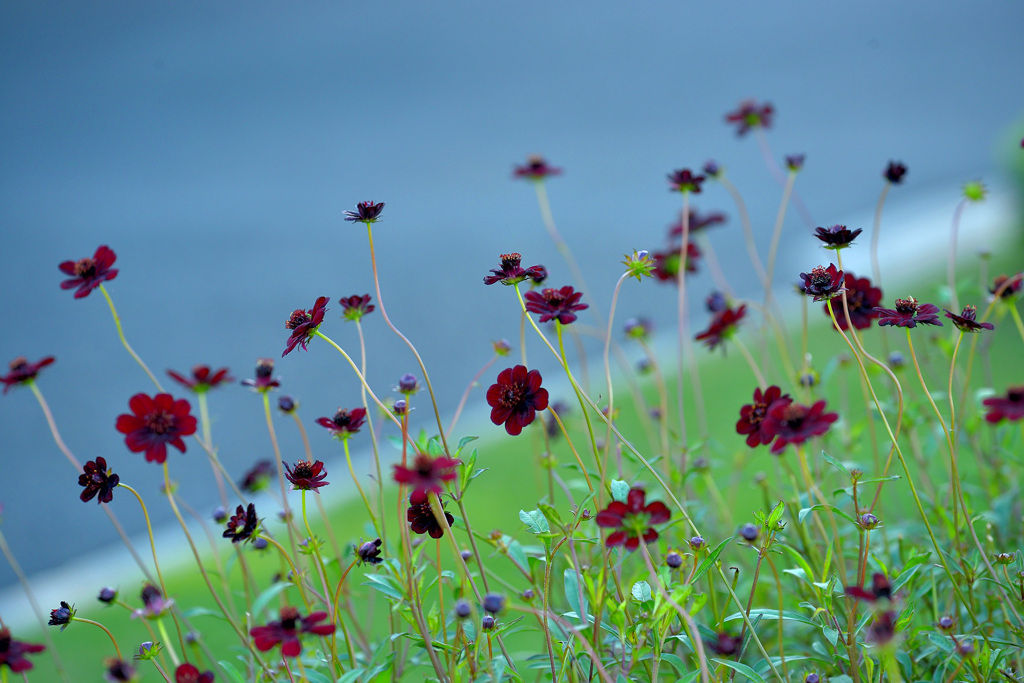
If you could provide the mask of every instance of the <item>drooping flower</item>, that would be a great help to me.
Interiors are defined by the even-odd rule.
[[[240,489],[248,493],[255,493],[267,487],[271,478],[276,474],[276,468],[272,461],[264,459],[256,462],[246,473],[243,477],[239,485]]]
[[[746,304],[734,308],[728,307],[714,315],[708,328],[695,336],[695,340],[703,342],[713,351],[720,344],[734,335],[740,322],[745,316]]]
[[[170,609],[174,602],[173,599],[167,599],[157,587],[150,583],[146,583],[141,591],[140,598],[144,606],[132,612],[132,618],[157,619]]]
[[[369,302],[372,300],[368,293],[363,295],[354,295],[347,297],[341,297],[338,302],[342,307],[343,316],[347,321],[359,322],[361,318],[375,310],[375,306]]]
[[[357,204],[357,209],[355,212],[351,211],[344,211],[344,220],[350,222],[360,222],[364,223],[368,226],[373,223],[378,222],[380,214],[385,205],[383,202],[378,204],[371,201],[365,201]]]
[[[325,479],[327,474],[322,461],[311,462],[306,460],[298,460],[293,469],[290,464],[285,463],[286,477],[291,484],[293,490],[312,490],[319,493],[318,489],[329,484]]]
[[[534,181],[541,181],[550,176],[561,175],[562,169],[550,166],[542,156],[538,155],[532,155],[527,158],[527,164],[514,166],[513,177],[519,179],[526,179]]]
[[[203,393],[224,383],[234,381],[233,377],[229,376],[227,368],[222,368],[214,372],[207,365],[195,365],[192,369],[192,377],[188,378],[172,370],[167,371],[168,376],[195,393]]]
[[[868,278],[858,278],[848,270],[844,275],[843,286],[846,292],[847,306],[854,328],[859,329],[866,329],[870,327],[873,320],[879,316],[877,308],[882,299],[882,290],[873,286]],[[833,305],[832,309],[840,328],[844,331],[849,330],[849,323],[842,305]],[[828,304],[823,307],[824,312],[828,316]]]
[[[526,310],[540,315],[539,322],[543,323],[556,319],[563,325],[569,325],[577,319],[575,312],[589,308],[589,304],[579,303],[583,293],[574,291],[573,286],[564,286],[559,289],[551,288],[545,288],[541,292],[531,291],[524,295]]]
[[[856,599],[872,603],[882,599],[889,600],[892,596],[892,589],[889,581],[883,572],[875,572],[872,576],[872,582],[870,591],[857,586],[849,586],[845,588],[845,594]]]
[[[383,559],[380,556],[381,552],[380,548],[382,544],[382,540],[379,538],[363,543],[357,548],[357,555],[360,563],[364,563],[374,565],[382,563]]]
[[[438,539],[442,537],[445,530],[438,522],[433,513],[426,493],[421,491],[414,491],[409,497],[410,506],[407,510],[407,520],[410,524],[411,531],[418,534],[428,534],[433,538]],[[454,517],[445,510],[444,514],[449,527],[454,523]],[[441,501],[442,511],[446,502]]]
[[[688,212],[688,228],[690,236],[698,233],[707,228],[725,223],[727,219],[726,214],[719,212],[712,212],[705,214],[700,214],[695,208],[690,208]],[[681,237],[683,233],[683,229],[682,218],[668,228],[668,235],[669,239]]]
[[[24,657],[25,654],[32,654],[41,652],[45,650],[45,646],[18,641],[12,638],[9,629],[5,627],[0,630],[0,667],[5,665],[14,673],[19,673],[33,669],[33,663]]]
[[[106,667],[105,678],[113,683],[127,683],[136,679],[136,669],[128,662],[118,658],[110,658],[106,660]]]
[[[178,666],[175,672],[175,683],[214,683],[215,677],[212,671],[208,671],[201,673],[195,665],[186,662]]]
[[[1013,276],[1001,275],[995,278],[992,286],[988,289],[992,295],[996,295],[1003,300],[1012,300],[1021,292],[1024,287],[1024,273],[1019,273]]]
[[[165,463],[168,443],[183,453],[187,450],[182,437],[196,433],[197,420],[190,413],[190,404],[184,399],[174,400],[170,394],[162,393],[152,397],[140,392],[130,399],[129,407],[133,414],[122,414],[117,418],[116,429],[125,435],[126,444],[131,452],[145,452],[147,462]]]
[[[316,420],[319,425],[328,429],[332,434],[336,438],[344,440],[353,434],[358,433],[364,422],[366,415],[366,410],[362,408],[347,409],[339,408],[333,418],[322,417]]]
[[[976,319],[977,311],[977,307],[972,305],[966,305],[959,316],[945,309],[945,316],[953,321],[953,324],[961,331],[967,333],[972,333],[979,332],[983,329],[990,330],[994,330],[994,325],[991,323],[983,322],[979,323]]]
[[[491,385],[486,394],[487,403],[492,407],[491,420],[495,425],[504,424],[507,433],[514,436],[520,434],[523,428],[533,422],[537,411],[546,409],[548,405],[548,391],[541,387],[542,378],[538,370],[528,370],[524,365],[518,365],[513,368],[507,368],[499,373],[495,384]]]
[[[793,402],[775,402],[768,411],[763,429],[775,432],[777,438],[771,448],[771,453],[776,454],[783,452],[788,444],[800,444],[814,436],[819,436],[827,432],[831,424],[839,419],[838,413],[825,413],[826,402],[822,400],[809,407]]]
[[[737,434],[746,435],[746,443],[750,448],[755,448],[759,445],[768,445],[777,435],[765,420],[771,408],[780,403],[784,404],[792,401],[789,394],[783,394],[778,386],[773,385],[763,391],[759,388],[755,389],[753,396],[753,403],[742,406],[740,412],[740,418],[736,425]]]
[[[64,601],[60,601],[60,605],[58,609],[51,610],[48,625],[53,626],[59,626],[62,633],[66,627],[70,624],[74,617],[76,612],[73,606]]]
[[[667,175],[671,191],[686,192],[695,194],[699,194],[702,190],[701,186],[705,179],[704,175],[696,175],[689,169],[677,169]]]
[[[546,277],[546,270],[538,264],[525,269],[521,267],[521,254],[513,252],[499,255],[501,266],[497,269],[490,269],[491,275],[483,277],[484,284],[491,285],[499,282],[507,286],[512,286],[530,278],[540,275],[542,271]]]
[[[539,286],[546,280],[549,274],[545,266],[538,264],[527,269],[529,272],[532,286]]]
[[[670,519],[671,513],[668,507],[660,501],[646,503],[646,494],[642,488],[631,488],[628,493],[626,502],[613,501],[603,510],[599,511],[595,517],[596,524],[603,528],[616,529],[605,539],[605,546],[609,548],[621,545],[628,551],[635,551],[639,546],[641,539],[646,543],[654,542],[659,536],[653,525],[666,522]]]
[[[98,503],[111,503],[114,489],[119,485],[119,476],[107,468],[107,463],[103,457],[97,457],[95,461],[87,461],[83,467],[84,473],[79,475],[78,484],[85,487],[79,498],[84,502],[88,502],[98,495]]]
[[[25,357],[20,357],[16,358],[9,363],[9,373],[1,377],[0,380],[4,386],[3,393],[6,394],[11,387],[17,385],[27,385],[35,379],[41,369],[53,363],[56,359],[52,356],[48,356],[35,363],[29,363]]]
[[[245,509],[240,505],[237,506],[235,515],[230,518],[227,523],[226,528],[222,534],[223,538],[230,538],[233,543],[238,543],[250,540],[258,529],[260,521],[258,517],[253,503],[249,503]]]
[[[758,104],[753,98],[741,102],[736,110],[725,115],[726,122],[737,126],[737,135],[741,137],[752,129],[762,127],[767,128],[771,127],[774,114],[774,108],[770,103]]]
[[[829,227],[817,227],[815,231],[815,235],[820,241],[824,243],[824,248],[828,249],[837,250],[851,246],[855,239],[864,231],[860,228],[853,230],[848,229],[845,225],[836,224]]]
[[[666,251],[651,252],[650,258],[654,261],[654,268],[652,274],[657,280],[678,283],[678,277],[680,265],[680,249],[670,249]],[[686,273],[697,273],[697,261],[702,255],[698,246],[693,242],[687,242]]]
[[[66,261],[59,264],[59,269],[71,278],[61,283],[61,289],[68,289],[77,288],[73,298],[79,299],[87,296],[104,282],[114,279],[120,271],[110,268],[116,260],[116,254],[106,246],[98,247],[92,258],[85,257],[76,261]]]
[[[838,271],[833,263],[827,269],[821,266],[817,266],[809,273],[800,273],[805,294],[812,296],[814,301],[823,301],[839,295],[843,289],[844,277],[843,271]]]
[[[444,490],[443,482],[455,480],[457,476],[455,469],[461,461],[443,456],[433,458],[424,453],[418,453],[415,457],[411,468],[395,464],[393,478],[398,483],[408,485],[412,487],[413,492],[434,493],[441,494]]]
[[[273,376],[274,364],[273,359],[267,358],[258,359],[255,371],[255,379],[246,379],[241,382],[242,385],[251,387],[255,391],[264,393],[280,386],[279,378]]]
[[[321,296],[316,299],[313,308],[308,310],[296,309],[285,323],[286,329],[292,330],[282,357],[294,350],[297,346],[301,346],[303,350],[308,350],[307,345],[317,331],[324,319],[328,298]]]
[[[879,313],[878,326],[896,326],[914,328],[917,324],[942,326],[942,322],[938,318],[938,308],[932,304],[919,304],[917,300],[912,296],[905,299],[896,299],[895,310],[882,308],[874,309]]]
[[[894,161],[889,161],[883,173],[883,175],[888,182],[894,185],[901,184],[907,172],[907,168],[902,162]]]
[[[333,634],[336,628],[334,624],[323,624],[317,623],[328,619],[328,612],[318,611],[302,618],[296,608],[289,606],[280,608],[280,620],[272,621],[266,625],[252,628],[249,633],[254,639],[254,644],[259,651],[266,652],[281,643],[281,654],[286,657],[298,657],[302,650],[299,638],[300,634],[312,634],[322,636],[327,636]]]
[[[1024,385],[1008,387],[1006,397],[996,396],[984,399],[982,404],[988,407],[988,411],[985,416],[986,421],[993,424],[998,423],[1005,419],[1009,421],[1016,421],[1024,418]]]

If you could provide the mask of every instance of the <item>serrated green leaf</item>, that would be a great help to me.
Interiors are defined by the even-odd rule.
[[[627,482],[620,480],[613,480],[610,485],[612,496],[614,501],[622,502],[626,502],[630,488],[629,484]]]
[[[547,519],[540,510],[533,510],[528,512],[524,510],[520,510],[519,515],[520,520],[527,526],[529,532],[535,534],[548,533],[550,529]]]

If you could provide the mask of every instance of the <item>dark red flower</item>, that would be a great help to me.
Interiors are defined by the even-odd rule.
[[[269,358],[262,358],[257,361],[255,373],[255,379],[247,379],[242,381],[241,384],[250,387],[259,392],[266,392],[272,389],[280,386],[279,378],[273,376],[274,364],[274,360]]]
[[[75,615],[75,609],[65,601],[60,601],[60,607],[51,611],[48,625],[53,626],[60,626],[61,633],[71,622]]]
[[[211,671],[200,673],[199,669],[194,665],[186,662],[179,665],[175,672],[175,683],[214,683],[215,677]]]
[[[227,522],[225,531],[221,534],[225,538],[230,538],[233,543],[244,542],[251,539],[253,535],[257,530],[260,522],[253,503],[249,503],[245,509],[239,504],[236,509],[236,513]]]
[[[192,369],[192,378],[190,379],[172,370],[168,370],[167,373],[170,377],[195,393],[202,393],[210,389],[215,388],[223,383],[234,381],[234,378],[228,375],[228,368],[222,368],[213,373],[208,365],[195,365]]]
[[[994,279],[992,287],[989,288],[990,293],[994,295],[998,294],[999,298],[1006,300],[1012,299],[1018,295],[1024,287],[1024,273],[1019,273],[1013,276],[1002,275],[998,276]]]
[[[455,480],[457,476],[455,469],[461,461],[443,456],[432,459],[428,454],[420,453],[415,457],[411,468],[395,464],[393,477],[396,482],[413,486],[413,492],[436,493],[441,494],[444,490],[443,482]]]
[[[539,322],[543,323],[556,319],[563,325],[569,325],[577,319],[575,312],[589,308],[589,304],[578,303],[582,296],[582,292],[575,292],[572,286],[564,286],[559,289],[551,288],[546,288],[539,292],[533,291],[527,292],[524,296],[526,310],[540,315]]]
[[[363,408],[355,408],[350,410],[339,408],[333,418],[321,417],[315,422],[331,431],[334,437],[340,439],[344,439],[353,434],[358,433],[364,422],[366,415],[366,410]]]
[[[647,504],[645,490],[638,488],[631,488],[628,493],[626,502],[616,501],[611,502],[606,509],[599,511],[595,517],[596,524],[603,528],[617,529],[605,539],[605,546],[609,548],[622,545],[630,552],[635,551],[639,546],[641,538],[646,544],[655,541],[660,536],[652,526],[670,520],[671,512],[665,504],[658,501]]]
[[[537,286],[541,285],[547,278],[549,274],[546,268],[542,265],[535,265],[526,270],[528,270],[530,274],[530,278],[532,282],[532,285]]]
[[[670,249],[666,251],[652,252],[650,256],[654,263],[652,274],[657,280],[678,283],[678,279],[680,258],[679,249]],[[699,248],[694,242],[687,242],[686,273],[697,273],[697,262],[701,255]]]
[[[536,370],[528,370],[524,365],[518,365],[513,368],[507,368],[499,373],[495,384],[491,385],[486,394],[487,403],[492,407],[491,420],[496,425],[504,423],[507,433],[511,435],[519,435],[523,428],[534,421],[537,410],[545,410],[548,405],[548,391],[541,387],[542,379],[541,374]]]
[[[345,220],[351,222],[363,222],[368,226],[372,223],[378,222],[380,214],[385,205],[383,202],[376,204],[371,201],[357,203],[357,211],[344,211]]]
[[[105,675],[106,678],[113,683],[126,683],[135,679],[136,671],[134,667],[129,663],[121,659],[114,658],[106,659],[106,665],[107,669]]]
[[[670,186],[670,191],[691,192],[694,194],[698,194],[702,191],[701,186],[705,179],[705,175],[694,175],[690,169],[677,169],[667,175]]]
[[[833,263],[827,269],[821,266],[816,267],[809,273],[800,273],[803,283],[804,293],[813,297],[814,302],[830,299],[840,294],[843,288],[844,276],[843,271],[838,271]]]
[[[361,318],[375,310],[375,306],[370,303],[371,298],[368,293],[363,295],[353,295],[349,297],[341,297],[338,302],[342,307],[343,317],[350,321],[360,322]]]
[[[318,460],[312,463],[306,460],[300,460],[295,465],[293,469],[290,464],[286,464],[286,477],[291,484],[294,490],[312,490],[318,493],[318,488],[329,484],[325,479],[327,474],[323,462]]]
[[[805,162],[806,156],[805,154],[793,154],[791,155],[786,155],[784,159],[787,170],[795,172],[801,170]]]
[[[532,155],[527,158],[527,164],[514,167],[513,178],[523,178],[534,181],[540,181],[549,176],[560,175],[563,169],[551,167],[541,155]]]
[[[410,506],[407,510],[407,519],[413,532],[419,534],[429,534],[432,538],[439,539],[444,535],[444,529],[438,522],[433,513],[426,493],[422,491],[414,491],[409,497]],[[449,527],[454,523],[454,517],[445,510],[444,514]],[[441,501],[443,510],[445,503]]]
[[[709,227],[726,223],[727,218],[725,214],[720,212],[713,212],[703,215],[699,214],[696,209],[691,208],[688,212],[688,224],[689,234],[692,235]],[[668,233],[669,239],[681,237],[683,230],[683,226],[681,218],[674,225],[670,226]]]
[[[303,350],[308,350],[307,345],[324,320],[328,298],[322,296],[317,298],[313,307],[307,311],[297,308],[286,322],[285,327],[292,330],[282,357],[294,350],[297,346],[301,346]]]
[[[883,175],[888,182],[897,185],[902,183],[907,172],[907,168],[902,162],[894,161],[890,161],[887,165],[883,173]]]
[[[824,243],[826,249],[838,250],[852,245],[853,241],[864,231],[862,229],[850,230],[844,225],[837,224],[829,227],[817,227],[815,231],[815,236]]]
[[[491,275],[485,276],[483,280],[486,285],[490,285],[500,282],[504,285],[511,286],[519,283],[529,278],[546,277],[547,273],[543,266],[537,265],[525,269],[521,267],[521,254],[514,252],[500,255],[501,267],[497,269],[490,269]]]
[[[165,598],[160,589],[150,583],[146,583],[140,593],[140,598],[144,606],[132,612],[132,618],[136,618],[140,617],[148,619],[156,619],[162,616],[170,609],[175,600]]]
[[[12,672],[19,673],[33,669],[33,663],[24,658],[24,654],[32,654],[41,652],[46,649],[44,645],[32,644],[14,640],[11,636],[8,628],[1,628],[0,633],[0,666],[6,665]]]
[[[276,468],[273,462],[264,459],[256,462],[245,474],[239,485],[240,489],[248,493],[255,493],[267,487],[270,480],[276,472]]]
[[[913,296],[906,299],[896,299],[895,310],[882,308],[874,309],[879,313],[878,326],[896,326],[914,328],[917,324],[942,326],[942,322],[938,318],[938,308],[931,304],[919,304]]]
[[[789,394],[783,394],[778,386],[770,386],[764,392],[759,387],[754,390],[753,403],[742,406],[740,413],[740,418],[736,425],[737,434],[746,435],[746,443],[750,448],[755,448],[759,445],[768,445],[777,435],[765,420],[771,408],[776,405],[789,403],[792,399]]]
[[[77,288],[73,298],[82,298],[89,295],[96,288],[106,281],[114,279],[120,271],[110,268],[116,260],[116,254],[105,245],[98,247],[92,258],[87,257],[74,261],[66,261],[59,264],[59,269],[71,278],[61,283],[61,289],[68,289]]]
[[[873,320],[878,317],[877,307],[882,298],[882,291],[878,288],[873,286],[868,278],[858,278],[849,271],[844,274],[843,283],[846,293],[847,305],[854,328],[859,329],[865,329],[870,327]],[[833,305],[833,311],[840,328],[845,331],[850,328],[842,305]],[[824,312],[828,316],[828,304],[823,307]]]
[[[984,399],[982,403],[990,409],[985,416],[986,421],[994,424],[1000,422],[1004,419],[1011,421],[1016,421],[1024,418],[1024,385],[1008,387],[1006,397],[996,396]]]
[[[839,417],[837,413],[825,413],[826,402],[822,400],[809,407],[791,401],[774,403],[767,412],[762,429],[774,432],[777,437],[771,449],[771,453],[776,454],[783,452],[788,444],[800,444],[812,437],[824,434]]]
[[[708,329],[696,335],[695,340],[704,342],[712,351],[720,344],[734,335],[739,323],[745,316],[745,304],[735,308],[727,307],[713,317]]]
[[[299,635],[304,633],[325,636],[333,634],[336,628],[334,624],[317,624],[328,618],[328,613],[321,611],[312,613],[302,618],[297,609],[290,606],[280,608],[280,621],[270,621],[267,625],[252,628],[249,633],[254,639],[254,644],[258,650],[265,652],[280,644],[282,655],[288,657],[298,657],[302,650]]]
[[[994,330],[994,324],[985,322],[980,323],[976,321],[977,307],[972,305],[967,305],[962,310],[961,314],[957,315],[949,311],[944,309],[946,317],[952,320],[954,325],[961,331],[970,333],[979,332],[983,329]]]
[[[892,596],[891,584],[883,572],[875,572],[872,576],[872,581],[871,590],[869,591],[857,586],[849,586],[845,588],[845,594],[850,597],[869,602],[875,602],[881,599],[889,600]]]
[[[368,541],[360,545],[356,550],[357,555],[360,563],[364,563],[374,565],[382,563],[383,559],[380,556],[381,553],[380,548],[382,544],[382,540],[378,538],[373,541]]]
[[[126,444],[131,452],[145,452],[147,462],[165,463],[168,443],[183,453],[187,450],[182,437],[196,433],[197,419],[190,415],[190,404],[184,399],[174,400],[170,394],[162,393],[152,397],[140,392],[129,400],[129,407],[133,414],[122,414],[117,418],[116,429],[125,435]]]
[[[119,476],[107,469],[107,463],[103,457],[97,457],[95,461],[87,461],[83,467],[84,473],[79,476],[78,483],[85,488],[79,497],[83,502],[87,502],[98,495],[98,503],[108,503],[112,501],[113,491],[119,484]]]
[[[737,125],[737,135],[742,136],[754,128],[762,127],[767,128],[771,127],[774,114],[774,107],[769,103],[759,104],[753,99],[741,101],[736,110],[727,114],[725,118],[726,122]]]
[[[715,634],[715,639],[704,638],[704,645],[709,649],[718,655],[728,657],[738,654],[742,644],[742,640],[739,636],[731,635],[725,632],[720,632]]]
[[[48,356],[35,363],[29,363],[25,357],[20,357],[16,358],[9,363],[9,368],[10,372],[6,375],[0,377],[0,381],[4,386],[3,392],[5,395],[12,386],[20,384],[28,384],[34,380],[42,368],[52,364],[56,359],[52,356]]]

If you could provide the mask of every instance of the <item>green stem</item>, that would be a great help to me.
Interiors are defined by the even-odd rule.
[[[197,395],[197,400],[200,411],[200,418],[202,433],[202,440],[209,451],[213,452],[213,445],[211,431],[211,423],[208,410],[207,391],[200,391]],[[211,465],[220,496],[222,505],[226,508],[228,507],[228,502],[226,490],[220,469],[211,461]]]
[[[98,288],[104,296],[108,304],[116,326],[119,337],[123,345],[128,352],[144,371],[157,388],[159,392],[163,393],[164,389],[153,373],[136,353],[127,341],[124,335],[120,319],[115,306],[111,298],[103,284],[100,284]]]
[[[353,466],[348,443],[348,434],[345,434],[342,439],[347,466],[353,481],[364,503],[375,529],[376,533],[380,536],[381,532],[377,517],[364,491],[359,482]]]

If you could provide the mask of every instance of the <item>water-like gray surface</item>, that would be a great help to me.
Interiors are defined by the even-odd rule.
[[[867,2],[844,8],[809,2],[745,6],[666,2],[567,4],[424,3],[261,5],[235,3],[5,3],[0,9],[0,317],[0,358],[58,356],[39,381],[69,445],[82,461],[102,455],[150,500],[157,519],[170,517],[157,495],[158,469],[128,451],[112,425],[132,394],[153,389],[120,347],[100,294],[78,301],[59,288],[58,262],[91,254],[99,243],[116,249],[121,275],[110,285],[132,344],[156,371],[208,362],[246,378],[258,356],[279,356],[287,336],[284,319],[322,294],[333,297],[372,291],[365,230],[341,221],[341,212],[364,198],[388,203],[375,235],[386,303],[395,322],[417,342],[449,412],[471,376],[490,356],[490,339],[518,336],[518,317],[511,291],[479,282],[501,251],[517,250],[550,268],[554,284],[568,282],[567,270],[544,233],[530,187],[509,180],[511,165],[538,151],[567,172],[549,185],[555,214],[605,309],[623,251],[659,246],[679,200],[665,188],[664,173],[715,157],[745,194],[764,246],[780,195],[751,137],[739,140],[722,124],[722,115],[744,97],[768,98],[779,112],[769,139],[777,155],[804,151],[809,157],[798,186],[811,214],[824,225],[871,206],[881,187],[879,172],[890,157],[908,162],[907,193],[998,174],[1000,149],[1014,152],[1010,127],[1022,112],[1024,6],[1014,3]],[[117,539],[99,509],[79,503],[75,474],[55,449],[30,391],[17,389],[0,398],[3,531],[24,569],[34,574]],[[308,421],[359,401],[358,384],[334,351],[318,343],[279,362],[278,371]],[[271,453],[258,398],[236,385],[210,395],[215,434],[227,468],[236,473]],[[415,362],[375,312],[367,321],[371,381],[384,394]],[[713,236],[720,258],[740,289],[753,287],[732,206],[723,190],[709,187],[697,206],[727,211],[734,219]],[[213,504],[214,487],[201,452],[169,456],[187,498],[204,511]],[[626,289],[619,314],[653,314],[671,330],[672,290],[647,283]],[[323,330],[354,352],[357,338],[334,303]],[[341,474],[338,447],[312,425],[313,448]],[[131,532],[144,528],[133,501],[120,495],[115,508]],[[293,426],[277,421],[287,458],[301,455]],[[787,245],[805,233],[793,212],[787,222]],[[790,260],[780,264],[779,274],[807,268]],[[694,279],[696,291],[711,288],[705,272]],[[0,586],[14,581],[6,564],[0,566]],[[429,426],[426,406],[415,417]]]

